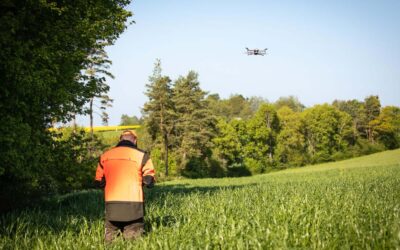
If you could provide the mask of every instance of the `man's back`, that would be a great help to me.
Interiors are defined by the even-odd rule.
[[[106,179],[105,194],[105,201],[122,201],[143,202],[142,181],[142,163],[144,156],[144,152],[128,147],[124,147],[116,147],[104,153],[100,158],[100,162],[104,169],[104,175]]]
[[[103,184],[105,188],[106,219],[112,221],[132,221],[144,217],[144,204],[143,185],[152,185],[154,181],[154,168],[152,162],[147,153],[138,149],[134,143],[126,140],[121,140],[117,146],[105,152],[100,158],[96,173],[96,181]]]

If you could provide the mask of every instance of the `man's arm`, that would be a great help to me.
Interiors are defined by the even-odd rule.
[[[154,186],[155,180],[155,172],[153,164],[151,159],[150,158],[148,153],[145,153],[142,163],[142,169],[143,183],[146,187],[151,188]]]
[[[95,181],[95,186],[99,188],[104,188],[106,184],[106,182],[104,174],[104,170],[102,165],[100,161],[99,161],[96,172]]]

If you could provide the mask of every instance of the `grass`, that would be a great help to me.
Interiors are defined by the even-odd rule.
[[[146,224],[147,234],[138,241],[127,241],[119,240],[106,248],[115,249],[244,249],[297,248],[330,249],[334,248],[377,249],[400,249],[400,150],[394,150],[334,163],[323,164],[250,177],[216,179],[180,180],[163,183],[151,190],[146,190]],[[1,216],[0,249],[94,249],[103,248],[103,224],[104,208],[101,191],[88,190],[55,198],[36,208],[11,213]]]

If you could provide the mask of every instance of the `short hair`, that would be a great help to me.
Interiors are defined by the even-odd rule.
[[[131,140],[132,137],[135,140],[137,140],[137,135],[135,131],[133,130],[125,130],[125,132],[124,130],[120,136],[120,140],[125,140],[123,139]]]

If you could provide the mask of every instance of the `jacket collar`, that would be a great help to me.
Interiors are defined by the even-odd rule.
[[[117,147],[123,146],[124,147],[130,147],[136,149],[137,149],[137,145],[133,143],[130,141],[127,140],[123,140],[119,142],[116,146]]]

